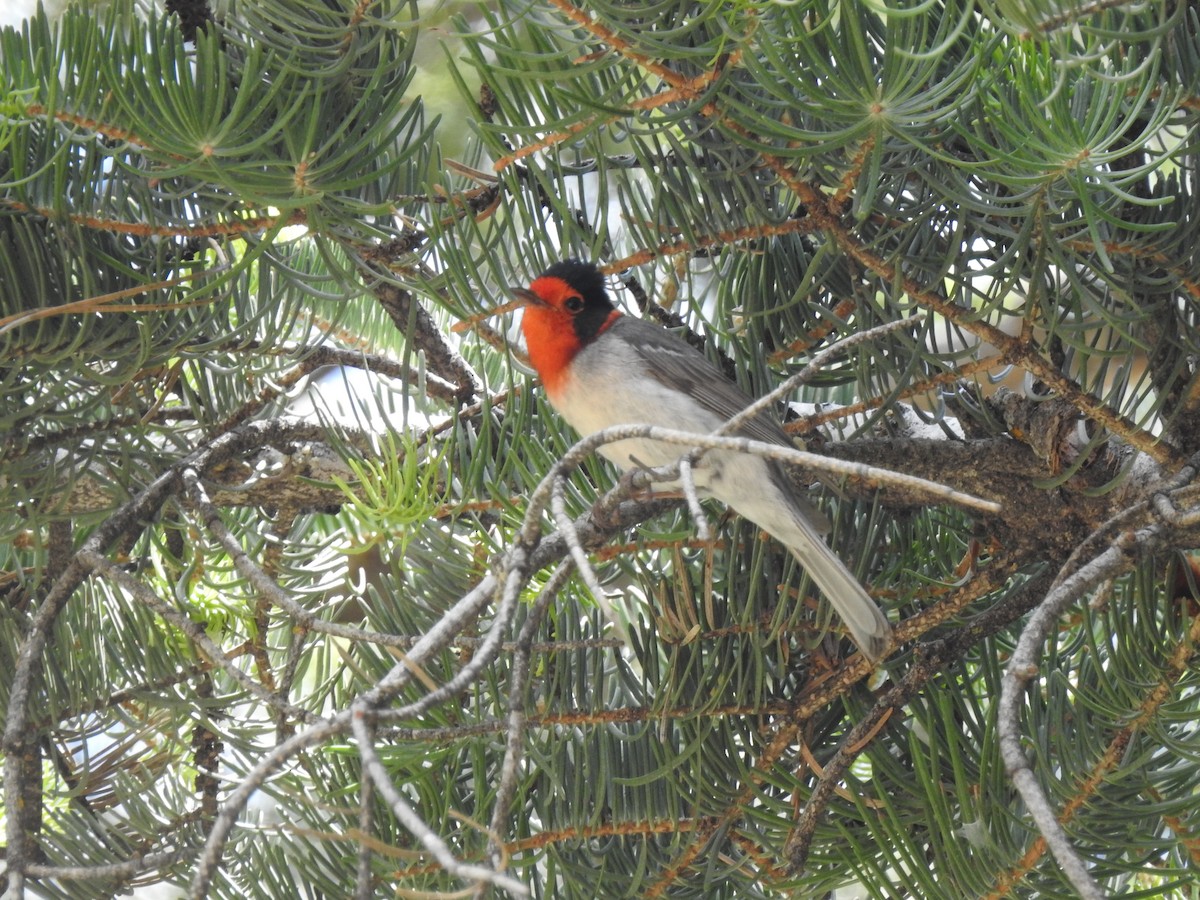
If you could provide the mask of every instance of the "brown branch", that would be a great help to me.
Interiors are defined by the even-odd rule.
[[[953,384],[977,373],[1000,364],[995,357],[973,361],[914,383],[894,395],[878,395],[844,406],[805,416],[798,420],[788,423],[784,427],[789,434],[798,435],[805,434],[833,421],[840,421],[882,407],[885,402],[903,401],[925,393],[942,385]]]
[[[823,767],[817,784],[784,845],[783,852],[784,862],[789,874],[796,875],[804,870],[812,840],[820,819],[837,792],[838,786],[854,761],[872,742],[896,713],[901,712],[912,696],[921,690],[933,675],[942,671],[943,659],[922,657],[918,658],[905,674],[901,681],[878,699],[868,714],[850,729],[830,760]]]
[[[693,77],[686,76],[640,52],[632,44],[584,10],[564,0],[550,0],[562,15],[622,57],[661,80],[669,89],[656,94],[631,101],[628,108],[645,111],[659,108],[670,103],[694,102],[702,98],[704,92],[730,67],[740,63],[741,51],[736,50],[721,57],[712,69]],[[596,124],[602,117],[590,116],[583,120],[572,124],[562,131],[554,132],[531,144],[526,145],[499,159],[494,165],[494,170],[498,172],[523,158],[562,143]],[[621,112],[606,116],[603,124],[611,124],[621,118]]]
[[[467,362],[448,342],[431,316],[409,291],[382,279],[371,286],[373,294],[398,329],[416,350],[423,351],[429,369],[453,386],[455,403],[466,403],[475,397],[481,389],[478,379]]]
[[[720,231],[699,237],[694,241],[683,240],[661,244],[653,248],[646,248],[600,267],[605,274],[612,274],[662,258],[684,253],[690,253],[702,248],[728,245],[788,234],[801,234],[814,232],[813,223],[803,218],[786,220],[780,223],[764,223]]]
[[[651,96],[639,98],[629,103],[629,109],[644,111],[656,109],[669,104],[696,100],[704,89],[717,80],[724,70],[724,64],[735,64],[740,58],[740,52],[735,52],[724,60],[723,65],[688,80],[677,76],[671,79],[672,88]],[[579,133],[595,125],[602,117],[591,116],[566,127],[563,131],[553,132],[533,143],[525,145],[498,160],[494,165],[494,170],[498,172],[512,164],[537,152],[560,144],[572,138]],[[622,118],[623,113],[615,113],[603,118],[603,124],[610,125]]]
[[[847,299],[839,302],[834,308],[829,319],[819,326],[810,330],[804,337],[790,343],[781,349],[772,353],[767,356],[767,361],[775,365],[800,354],[817,344],[821,342],[831,334],[835,326],[834,319],[846,319],[857,306],[856,301]]]
[[[34,103],[25,107],[25,113],[32,117],[49,117],[59,122],[85,129],[101,135],[119,144],[125,143],[144,149],[152,149],[150,145],[131,131],[113,126],[100,121],[60,109],[51,110],[40,104]],[[166,154],[171,158],[181,161],[186,161],[186,157],[172,154]]]
[[[681,88],[687,83],[688,79],[668,67],[657,62],[650,57],[637,51],[632,44],[586,11],[565,0],[550,0],[551,4],[567,18],[598,41],[606,44],[621,56],[675,88]]]
[[[851,160],[850,165],[842,175],[837,191],[833,194],[829,201],[829,208],[834,209],[840,209],[848,203],[856,182],[876,145],[877,138],[875,132],[871,132],[861,145],[858,151]]]
[[[127,222],[80,214],[64,214],[51,208],[32,206],[10,198],[0,198],[0,205],[17,212],[40,216],[51,221],[62,219],[88,229],[147,238],[154,237],[205,238],[233,237],[270,230],[285,225],[303,225],[308,221],[304,209],[296,209],[285,215],[275,216],[254,216],[205,225],[174,226],[149,224],[144,222]]]
[[[521,852],[544,849],[552,845],[613,836],[642,837],[693,832],[708,825],[709,819],[673,818],[601,823],[542,832],[506,843],[501,848],[508,856]],[[441,867],[434,863],[422,863],[391,872],[389,877],[396,882],[428,875],[441,871]]]
[[[499,172],[518,161],[532,155],[537,152],[557,145],[569,140],[595,123],[598,117],[593,116],[568,126],[563,130],[550,133],[532,144],[526,144],[509,154],[498,159],[494,165],[494,170]],[[619,116],[613,115],[606,120],[608,125],[617,120]]]
[[[807,206],[809,213],[842,250],[888,283],[899,283],[912,299],[966,331],[997,348],[1003,361],[1017,365],[1039,379],[1082,412],[1154,460],[1173,469],[1183,465],[1184,457],[1175,449],[1159,442],[1154,435],[1140,428],[1125,416],[1085,391],[1041,356],[1033,346],[975,318],[970,310],[958,306],[939,293],[924,287],[908,276],[901,275],[897,267],[860,242],[825,208],[822,196],[814,187],[794,176],[776,158],[777,171]]]
[[[746,784],[727,805],[722,815],[706,820],[703,826],[696,829],[693,840],[679,853],[673,863],[663,868],[658,878],[641,896],[647,898],[661,897],[676,884],[682,872],[692,865],[718,830],[727,827],[742,818],[745,806],[751,801],[769,778],[776,764],[796,739],[799,733],[799,720],[790,717],[778,730],[755,763]]]
[[[30,323],[58,316],[106,313],[129,313],[189,308],[213,303],[218,298],[212,297],[191,301],[160,303],[139,303],[116,305],[120,301],[138,295],[166,289],[209,275],[218,274],[222,268],[204,270],[161,281],[137,285],[129,288],[79,300],[12,314],[0,319],[0,334]]]

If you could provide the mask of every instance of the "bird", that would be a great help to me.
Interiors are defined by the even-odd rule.
[[[648,424],[698,434],[711,434],[753,401],[703,354],[658,325],[623,313],[611,302],[601,270],[592,262],[569,258],[552,264],[526,287],[509,288],[523,310],[521,326],[529,359],[551,404],[562,418],[583,437],[613,425]],[[823,515],[795,491],[782,464],[749,453],[712,449],[703,453],[692,474],[697,493],[717,499],[786,545],[832,604],[855,643],[870,661],[878,662],[893,644],[891,626],[882,611],[823,539],[830,526]],[[621,469],[654,468],[675,463],[685,452],[680,445],[633,437],[604,445],[599,452]],[[772,444],[795,447],[780,425],[765,411],[738,428],[736,435]]]

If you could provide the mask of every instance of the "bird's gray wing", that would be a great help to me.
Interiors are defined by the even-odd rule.
[[[634,348],[644,365],[646,373],[669,387],[684,393],[723,420],[731,419],[754,401],[726,376],[720,368],[695,349],[663,328],[648,322],[622,315],[609,328]],[[831,527],[827,517],[797,492],[797,486],[782,464],[771,460],[768,465],[776,482],[793,502],[795,511],[819,534],[825,534]],[[771,410],[765,410],[737,430],[736,435],[792,448],[796,445],[774,418]]]
[[[663,328],[640,319],[623,316],[615,321],[610,329],[626,340],[636,351],[644,363],[647,374],[671,388],[684,393],[723,420],[731,419],[754,401],[726,376],[721,369],[695,349]],[[737,430],[738,435],[769,443],[796,446],[774,419],[771,410],[766,410]]]

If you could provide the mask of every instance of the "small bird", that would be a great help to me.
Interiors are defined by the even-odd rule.
[[[615,424],[649,424],[697,434],[712,433],[753,401],[702,354],[657,325],[621,314],[611,303],[600,270],[588,261],[568,260],[555,263],[525,288],[511,289],[524,308],[522,328],[531,362],[539,374],[552,405],[575,430],[585,436]],[[873,662],[881,658],[891,644],[891,628],[883,613],[821,537],[829,526],[823,515],[795,493],[780,463],[736,451],[708,450],[693,471],[697,490],[721,501],[786,545],[835,607],[861,651]],[[599,452],[622,469],[670,465],[684,454],[681,446],[639,438],[607,443]],[[737,435],[789,447],[794,446],[782,428],[767,415],[757,416],[737,431]]]

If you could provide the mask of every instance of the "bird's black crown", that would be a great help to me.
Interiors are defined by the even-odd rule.
[[[589,306],[598,306],[611,309],[612,305],[605,286],[605,277],[594,263],[576,259],[570,259],[554,263],[543,273],[543,277],[554,277],[562,279],[574,288]]]

